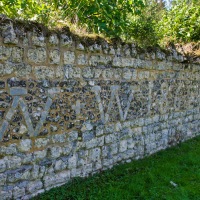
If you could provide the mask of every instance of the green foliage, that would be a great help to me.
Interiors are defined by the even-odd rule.
[[[164,13],[162,20],[158,23],[157,27],[157,31],[164,39],[168,38],[170,40],[177,42],[184,42],[199,41],[200,39],[200,1],[198,0],[177,0],[179,1],[174,1],[173,4],[172,8]]]
[[[127,17],[130,13],[131,14],[137,15],[141,13],[141,9],[145,6],[144,5],[142,0],[109,0],[111,1],[105,0],[69,0],[68,3],[68,7],[72,10],[68,13],[66,13],[66,17],[69,17],[70,12],[71,14],[76,13],[75,14],[78,18],[78,22],[81,24],[87,24],[89,31],[95,32],[98,33],[102,33],[108,36],[113,37],[119,37],[122,35],[129,25],[129,20],[128,22]],[[70,18],[74,17],[72,16],[71,15]]]
[[[200,196],[200,152],[200,136],[170,149],[158,153],[142,160],[134,161],[130,163],[117,166],[113,169],[95,175],[86,179],[75,179],[71,182],[65,185],[51,190],[37,197],[33,198],[35,200],[82,200],[88,199],[93,200],[130,200],[139,199],[144,200],[148,199],[187,200],[191,199],[197,200]],[[171,182],[177,183],[177,187],[174,187]]]
[[[102,34],[111,38],[120,38],[126,41],[136,41],[140,46],[156,45],[159,41],[162,42],[167,38],[168,40],[185,42],[198,41],[200,36],[200,0],[173,0],[173,5],[170,10],[167,10],[164,5],[163,1],[151,0],[73,0],[0,0],[0,13],[4,14],[11,18],[36,21],[44,24],[52,28],[62,25],[65,25],[70,23],[74,23],[80,27],[86,27],[88,32]]]
[[[160,39],[160,35],[157,34],[156,29],[157,22],[160,20],[160,15],[162,15],[163,9],[160,9],[160,6],[153,0],[151,1],[149,1],[145,2],[145,7],[142,11],[142,13],[138,16],[134,16],[132,15],[129,20],[130,20],[130,22],[131,26],[129,26],[127,32],[128,32],[127,39],[131,40],[132,41],[136,41],[139,45],[144,46],[152,46],[157,44],[159,39]]]
[[[55,13],[56,9],[55,11],[53,4],[54,5],[52,1],[36,0],[1,0],[0,5],[0,13],[4,14],[11,18],[26,20],[36,21],[44,24],[50,26],[54,24],[55,24],[55,19],[54,21]],[[57,14],[59,14],[59,10],[57,10]],[[56,20],[58,19],[56,16]]]

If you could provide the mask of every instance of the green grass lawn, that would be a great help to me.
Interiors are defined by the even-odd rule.
[[[158,153],[146,158],[126,164],[122,164],[113,168],[114,169],[109,170],[85,179],[76,179],[65,185],[51,190],[33,199],[38,200],[76,200],[88,199],[95,200],[122,200],[145,199],[158,200],[162,199],[171,200],[185,200],[189,199],[193,200],[200,199],[200,137],[198,137],[172,148]],[[170,181],[177,184],[176,187],[171,184]]]

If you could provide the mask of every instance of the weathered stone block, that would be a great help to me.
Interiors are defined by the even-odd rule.
[[[12,87],[14,88],[10,88],[10,95],[15,96],[26,95],[27,94],[27,90],[24,88],[16,87]]]
[[[72,131],[67,134],[68,136],[67,140],[71,143],[72,142],[77,140],[78,138],[78,132],[76,131]]]
[[[13,47],[12,49],[12,53],[11,58],[12,62],[16,62],[17,63],[22,62],[23,58],[23,51],[25,51],[21,48],[17,47]]]
[[[62,160],[57,160],[55,163],[55,169],[56,171],[60,171],[66,169],[68,165],[68,162],[65,161],[65,162]]]
[[[110,151],[111,155],[114,155],[118,153],[118,148],[119,150],[118,146],[120,146],[116,143],[112,144],[110,146]]]
[[[10,191],[6,191],[0,190],[0,198],[1,200],[5,200],[12,199],[12,194],[13,194],[11,190]]]
[[[70,171],[65,171],[67,170],[63,171],[57,174],[50,175],[46,175],[44,178],[44,184],[45,188],[47,188],[58,185],[59,184],[63,184],[69,181],[70,177]]]
[[[112,65],[116,67],[121,67],[122,65],[122,59],[119,57],[114,57]]]
[[[89,175],[93,170],[93,166],[91,162],[90,164],[86,164],[83,169],[83,177],[85,177]]]
[[[112,143],[117,141],[118,139],[117,133],[113,134],[110,134],[105,136],[105,143]]]
[[[57,158],[61,155],[62,151],[62,148],[59,146],[53,146],[55,147],[51,147],[50,150],[50,154],[52,158]]]
[[[96,146],[103,146],[104,144],[104,140],[105,136],[101,136],[101,137],[96,138]]]
[[[165,55],[164,52],[162,52],[158,50],[156,52],[156,59],[160,60],[164,60],[165,59]]]
[[[75,67],[73,69],[72,67],[71,76],[74,78],[81,78],[82,76],[82,72],[81,68]]]
[[[39,190],[42,189],[43,185],[44,184],[40,181],[31,181],[33,182],[29,182],[27,186],[27,188],[28,192],[33,193],[34,193]]]
[[[107,64],[111,63],[112,59],[110,56],[96,55],[92,55],[94,56],[91,56],[89,60],[89,64],[93,66],[103,65],[107,65]]]
[[[7,169],[13,169],[21,166],[21,158],[17,156],[7,156],[4,158],[6,163]]]
[[[52,135],[52,142],[55,143],[62,143],[66,142],[66,134],[55,134],[57,135]]]
[[[39,79],[44,79],[48,78],[53,79],[55,77],[55,73],[53,68],[46,66],[36,66],[33,70],[36,78],[37,77]]]
[[[11,63],[5,63],[7,64],[2,65],[4,64],[0,64],[0,76],[2,76],[9,75],[13,73],[15,69],[15,66]]]
[[[42,177],[45,171],[45,166],[41,166],[41,167],[38,165],[33,164],[33,167],[31,171],[30,178],[32,180],[34,180]]]
[[[130,69],[124,69],[123,72],[123,78],[127,80],[131,80],[132,76],[132,73]]]
[[[121,142],[120,140],[119,152],[123,152],[127,150],[127,140],[122,140]]]
[[[11,55],[12,51],[12,48],[3,46],[0,46],[0,60],[4,61],[8,59]]]
[[[85,50],[85,46],[84,48],[83,44],[79,43],[76,45],[77,50],[81,50],[81,51]]]
[[[47,154],[47,150],[45,149],[46,150],[36,151],[35,151],[33,155],[34,155],[34,160],[37,160],[35,161],[40,160],[45,158]]]
[[[6,169],[6,160],[4,159],[0,159],[0,172],[4,172]]]
[[[1,173],[3,174],[0,174],[0,189],[2,185],[3,187],[6,183],[7,175],[5,173]]]
[[[47,138],[39,138],[35,140],[35,145],[38,149],[39,148],[47,146],[48,142],[49,144],[49,139]]]
[[[68,159],[68,168],[71,169],[76,168],[77,164],[77,154],[71,154]]]
[[[25,140],[21,140],[20,143],[19,148],[18,146],[19,150],[19,151],[24,152],[25,152],[29,151],[32,147],[32,141],[29,139],[23,139]]]
[[[21,64],[15,64],[15,69],[16,69],[15,73],[17,77],[27,77],[31,74],[32,70],[32,66],[24,63],[19,63]]]
[[[89,152],[89,157],[91,161],[95,161],[94,162],[99,160],[101,155],[101,149],[99,148],[93,148],[95,149],[91,149]]]
[[[65,51],[64,54],[64,64],[74,64],[75,60],[75,56],[74,52],[70,51]]]
[[[88,55],[83,54],[79,54],[81,55],[78,55],[77,62],[78,65],[87,65],[88,63]]]
[[[13,27],[13,24],[11,23],[9,24],[8,24],[4,27],[3,28],[3,35],[2,33],[4,40],[3,39],[4,43],[11,44],[16,44],[18,43],[18,39],[16,35],[15,31]]]
[[[101,69],[95,69],[94,76],[94,78],[100,78],[101,75],[103,70]]]
[[[61,34],[60,37],[61,37],[60,40],[62,46],[68,46],[68,47],[72,46],[73,42],[71,37],[65,34]]]
[[[95,136],[94,137],[94,132],[90,131],[85,131],[85,133],[84,131],[82,135],[83,141],[87,141],[92,140]]]
[[[55,77],[59,79],[62,79],[63,81],[64,77],[64,67],[60,66],[56,66],[55,69]]]
[[[82,74],[83,72],[83,77],[86,78],[93,78],[94,76],[94,70],[92,68],[88,67],[87,67],[83,69]]]
[[[101,45],[100,45],[96,43],[92,45],[89,47],[89,49],[90,51],[95,52],[100,52],[101,50]]]
[[[17,145],[15,144],[11,144],[7,146],[1,146],[0,149],[0,153],[3,154],[8,155],[12,155],[17,153]]]
[[[57,49],[53,49],[55,50],[51,50],[49,54],[50,59],[50,63],[53,64],[59,64],[60,62],[60,51]]]
[[[72,150],[73,147],[72,144],[68,144],[67,146],[63,147],[62,148],[63,155],[69,155]]]
[[[25,194],[25,188],[14,187],[13,191],[13,195],[14,199],[16,199],[24,196]]]
[[[57,35],[55,34],[53,34],[49,36],[49,43],[52,45],[58,45],[59,44],[59,40]]]
[[[109,50],[109,54],[114,55],[115,55],[115,50],[112,45],[111,47],[110,45]]]
[[[29,164],[34,160],[33,157],[33,153],[32,152],[30,153],[26,153],[22,155],[21,156],[23,166],[25,164]]]
[[[96,127],[96,136],[100,136],[104,134],[104,126],[102,125],[100,125]]]
[[[81,130],[82,132],[87,131],[93,130],[93,126],[90,122],[86,121],[82,126]]]
[[[33,49],[29,49],[28,52],[27,57],[28,55],[28,59],[30,62],[37,63],[42,63],[46,61],[47,56],[46,49],[44,48],[31,48]]]
[[[125,67],[132,67],[134,62],[134,59],[130,58],[122,58],[122,66]]]
[[[150,75],[148,71],[142,71],[138,72],[138,78],[142,80],[144,79],[148,79]]]
[[[39,36],[35,34],[33,34],[32,39],[32,43],[34,46],[45,47],[46,46],[45,37],[42,35]]]
[[[86,149],[90,149],[98,146],[97,139],[98,138],[94,138],[94,139],[89,140],[85,142],[85,145]],[[99,142],[101,142],[100,140]]]
[[[7,181],[11,183],[18,182],[16,181],[23,180],[28,180],[30,178],[31,174],[31,172],[32,166],[28,165],[24,165],[26,166],[23,166],[18,169],[7,171],[6,170],[7,177]]]
[[[108,80],[112,79],[113,75],[114,74],[112,69],[105,69],[104,71],[103,69],[102,76],[104,79],[108,79]]]

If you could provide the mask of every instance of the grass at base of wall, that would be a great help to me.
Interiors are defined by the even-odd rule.
[[[75,179],[66,185],[53,189],[34,198],[34,200],[90,200],[131,200],[136,199],[147,200],[165,200],[189,200],[187,199],[195,200],[200,199],[200,137],[197,137],[175,147],[157,153],[149,157],[126,164],[122,164],[113,168],[113,169],[105,171],[101,173],[85,179]]]

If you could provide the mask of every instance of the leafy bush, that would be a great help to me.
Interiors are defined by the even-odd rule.
[[[165,12],[162,19],[159,22],[157,26],[157,33],[161,35],[163,39],[167,39],[171,41],[178,42],[184,42],[199,41],[200,39],[200,1],[198,0],[193,0],[187,1],[189,0],[175,0],[174,4],[170,10]]]
[[[105,35],[112,37],[120,37],[126,31],[130,24],[129,25],[128,15],[140,15],[141,11],[144,7],[143,0],[109,0],[111,1],[105,0],[81,0],[83,1],[77,0],[68,0],[68,7],[70,8],[70,12],[68,12],[64,13],[66,18],[69,17],[69,13],[70,13],[70,18],[73,18],[74,13],[78,17],[78,22],[80,25],[87,24],[88,30],[97,33],[102,33]]]
[[[163,43],[166,39],[170,41],[179,41],[183,42],[198,41],[200,37],[200,0],[174,0],[171,9],[167,10],[162,1],[152,0],[82,0],[0,0],[0,13],[4,14],[11,18],[36,21],[44,24],[50,27],[57,27],[61,25],[69,25],[73,23],[81,27],[86,27],[88,32],[102,34],[111,38],[120,38],[126,41],[135,41],[140,45],[144,46],[157,44],[158,42]]]

